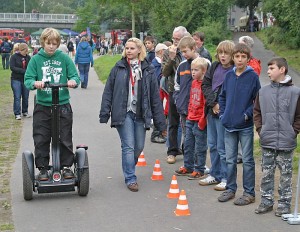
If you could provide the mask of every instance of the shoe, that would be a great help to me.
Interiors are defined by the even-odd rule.
[[[21,120],[21,115],[15,115],[15,119],[17,120]]]
[[[203,173],[194,171],[193,170],[192,174],[188,175],[188,180],[194,180],[203,178],[205,175]]]
[[[227,183],[225,182],[221,182],[215,186],[214,189],[214,190],[219,191],[225,191],[226,189],[226,187]]]
[[[249,195],[251,194],[244,193],[241,197],[237,198],[234,202],[235,205],[242,206],[248,205],[255,202],[255,196]]]
[[[209,174],[210,173],[210,169],[205,165],[205,169],[204,174]]]
[[[278,207],[275,211],[275,216],[280,217],[284,214],[290,214],[291,213],[291,209],[287,207]]]
[[[168,155],[167,158],[167,163],[172,164],[173,164],[177,161],[176,160],[175,156],[172,155]]]
[[[49,180],[49,176],[47,168],[40,168],[40,171],[38,175],[38,180],[41,181],[45,181]]]
[[[30,115],[26,112],[27,113],[23,113],[23,117],[30,118],[32,116]]]
[[[213,176],[209,175],[207,177],[199,181],[199,185],[205,186],[210,185],[216,184],[220,183],[220,182],[216,180]]]
[[[73,172],[70,167],[64,167],[62,172],[64,179],[71,179],[75,177]]]
[[[160,136],[157,136],[152,139],[151,138],[151,142],[155,143],[159,143],[162,144],[166,142],[166,140],[163,136],[159,135]]]
[[[231,191],[227,190],[225,191],[218,197],[218,201],[221,202],[225,202],[229,201],[229,200],[234,198],[235,197],[235,193]]]
[[[128,185],[127,186],[128,189],[133,192],[137,192],[138,190],[138,185],[135,181],[135,183],[132,183]]]
[[[273,205],[266,205],[262,203],[258,206],[259,207],[255,209],[255,213],[258,214],[264,214],[273,210]]]
[[[187,170],[186,168],[182,166],[183,167],[181,167],[177,170],[175,170],[175,174],[178,176],[187,176],[193,173],[192,172],[192,171]]]

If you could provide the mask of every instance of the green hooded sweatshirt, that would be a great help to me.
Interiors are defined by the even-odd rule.
[[[41,81],[53,83],[67,83],[68,80],[74,80],[79,86],[80,80],[74,63],[69,56],[65,54],[58,50],[51,56],[46,53],[43,48],[36,55],[32,57],[28,65],[25,75],[24,84],[30,91],[35,89],[34,85],[35,81]],[[46,88],[42,89],[37,89],[36,103],[46,106],[51,106],[52,102],[52,92],[51,88]],[[68,88],[64,87],[65,88],[60,88],[59,95],[59,104],[61,105],[69,103],[70,96]]]

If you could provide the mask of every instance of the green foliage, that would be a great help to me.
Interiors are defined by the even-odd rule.
[[[211,44],[216,45],[220,43],[222,41],[226,39],[231,39],[232,37],[232,36],[229,30],[225,27],[225,30],[222,23],[217,21],[212,21],[208,22],[209,21],[205,22],[205,25],[198,28],[197,31],[201,31],[205,33],[205,43],[207,44]]]
[[[121,55],[112,55],[114,56],[109,55],[105,55],[95,60],[94,65],[95,70],[100,80],[104,83],[106,83],[106,81],[109,75],[112,68],[116,63],[118,61],[121,59]]]

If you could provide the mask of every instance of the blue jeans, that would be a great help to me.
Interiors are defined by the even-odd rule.
[[[88,77],[90,65],[90,63],[84,64],[82,64],[78,63],[78,68],[79,70],[81,83],[81,87],[86,88],[88,84]]]
[[[227,174],[227,184],[226,188],[230,191],[235,193],[237,189],[237,185],[236,181],[237,177],[237,166],[238,144],[240,141],[242,149],[243,169],[243,183],[244,193],[251,194],[249,195],[255,196],[255,189],[254,191],[255,183],[255,164],[253,154],[253,126],[239,131],[232,131],[234,132],[225,131],[225,148],[226,152]]]
[[[210,175],[214,177],[217,181],[227,182],[227,170],[226,159],[225,144],[224,139],[225,129],[218,117],[214,117],[210,114],[206,116],[208,121],[207,125],[208,141],[208,146],[210,150],[210,158],[211,162]]]
[[[21,97],[22,99],[22,113],[27,113],[28,111],[28,106],[29,90],[27,89],[22,81],[15,80],[11,80],[11,87],[13,91],[14,98],[13,109],[15,115],[21,115]]]
[[[10,53],[3,53],[1,54],[2,58],[2,61],[3,69],[9,69],[10,64],[9,60],[10,56]]]
[[[130,111],[131,112],[127,112],[124,124],[115,127],[118,131],[121,142],[122,156],[122,167],[126,185],[137,182],[137,178],[135,174],[135,167],[139,156],[143,150],[145,141],[146,130],[144,126],[144,122],[143,119],[136,119],[134,113]]]
[[[204,173],[206,161],[207,145],[207,132],[206,127],[204,130],[200,130],[198,126],[198,122],[194,121],[186,120],[186,132],[184,146],[184,167],[189,170]]]

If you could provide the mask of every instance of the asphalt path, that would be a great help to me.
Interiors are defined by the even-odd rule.
[[[169,190],[172,176],[175,170],[183,164],[182,155],[178,158],[176,164],[170,165],[166,163],[166,149],[165,145],[150,143],[150,133],[148,132],[144,151],[147,167],[137,167],[137,173],[140,190],[136,193],[131,192],[126,188],[121,168],[121,150],[117,131],[110,128],[109,124],[100,124],[98,118],[102,93],[104,86],[99,80],[93,68],[90,71],[89,87],[85,90],[78,88],[71,91],[71,102],[74,114],[73,139],[74,145],[83,143],[89,146],[88,150],[90,173],[90,191],[87,197],[78,197],[77,192],[42,194],[35,193],[32,201],[23,200],[22,185],[21,156],[22,150],[29,149],[33,151],[32,128],[32,119],[23,119],[23,127],[20,147],[18,155],[14,164],[11,181],[12,206],[14,223],[17,232],[46,231],[50,232],[67,231],[79,232],[84,231],[90,232],[99,231],[109,232],[132,231],[166,232],[179,231],[222,231],[226,232],[245,231],[275,232],[286,231],[299,231],[299,226],[290,226],[272,213],[264,215],[256,215],[253,210],[259,205],[259,179],[256,180],[257,199],[255,203],[245,207],[235,206],[232,201],[225,203],[218,203],[217,198],[221,193],[213,190],[213,186],[202,187],[198,185],[198,181],[188,180],[184,177],[177,177],[179,188],[185,190],[191,215],[178,217],[173,214],[177,204],[177,199],[168,199],[166,196]],[[159,159],[164,181],[151,181],[155,159]],[[253,51],[254,55],[261,59],[265,57],[263,48],[259,48],[259,42],[255,39],[256,47],[260,52]],[[30,94],[30,112],[33,108],[33,92]],[[239,181],[237,196],[242,194],[242,185]],[[241,165],[238,169],[239,180],[242,175]],[[262,75],[261,80],[268,82],[266,77]]]

